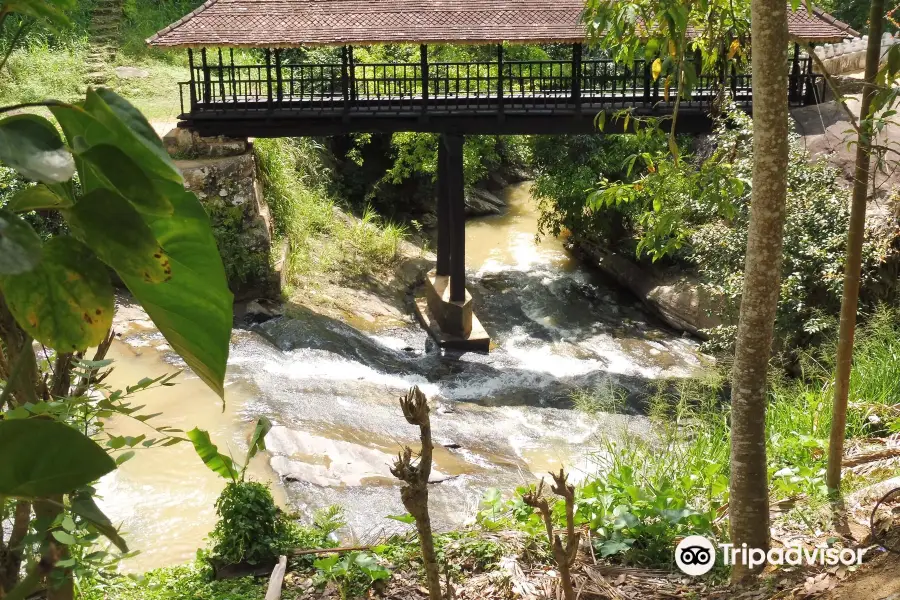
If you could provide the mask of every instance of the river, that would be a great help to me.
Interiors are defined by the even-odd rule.
[[[234,332],[227,376],[225,406],[193,375],[185,372],[177,386],[144,392],[139,399],[148,412],[164,412],[152,422],[187,429],[197,426],[209,430],[217,445],[242,458],[255,419],[264,414],[276,424],[267,440],[269,451],[254,458],[249,476],[270,483],[278,503],[303,515],[335,503],[344,507],[348,523],[345,538],[366,541],[405,525],[383,517],[403,513],[397,484],[388,467],[403,444],[416,445],[418,431],[404,421],[396,399],[411,385],[419,385],[430,398],[436,450],[431,501],[433,518],[440,529],[470,521],[485,490],[495,487],[508,491],[564,464],[579,478],[594,469],[592,458],[606,441],[628,431],[645,432],[648,424],[627,401],[620,414],[586,415],[571,408],[571,392],[614,385],[632,397],[660,377],[688,376],[703,366],[695,343],[657,325],[634,299],[606,283],[595,271],[578,263],[556,238],[536,243],[537,211],[527,183],[510,187],[503,193],[510,209],[503,215],[470,220],[466,233],[469,286],[479,318],[494,340],[491,354],[439,352],[419,327],[413,325],[362,332],[342,322],[307,311]],[[125,570],[138,571],[190,560],[216,521],[213,504],[224,483],[205,468],[187,444],[143,451],[101,482],[102,506],[116,523],[122,523],[130,544],[141,553],[125,562]],[[149,322],[136,321],[114,345],[111,354],[117,366],[108,383],[117,388],[179,368],[183,364]],[[114,431],[135,432],[140,424],[111,422]]]

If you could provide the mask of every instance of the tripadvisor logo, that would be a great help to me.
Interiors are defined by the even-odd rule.
[[[680,570],[688,575],[695,576],[704,575],[711,570],[715,562],[715,548],[712,542],[705,537],[696,535],[684,538],[677,546],[675,552],[675,561]]]
[[[784,565],[798,566],[804,564],[812,566],[860,565],[862,561],[864,549],[838,548],[819,546],[812,548],[800,546],[791,546],[769,549],[749,548],[746,544],[736,547],[731,543],[718,544],[722,557],[722,563],[726,566],[738,564],[746,565],[751,569],[767,564],[779,566]],[[706,537],[693,535],[681,540],[675,550],[675,561],[680,570],[689,576],[697,576],[706,574],[714,567],[716,555],[716,544]]]

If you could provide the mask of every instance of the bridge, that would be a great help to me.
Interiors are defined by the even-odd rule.
[[[602,111],[613,115],[625,109],[637,116],[671,117],[677,91],[665,87],[662,78],[653,79],[649,60],[626,66],[606,58],[583,58],[583,45],[572,44],[569,60],[505,60],[503,44],[497,44],[492,61],[464,62],[438,62],[429,60],[428,45],[420,45],[418,62],[374,63],[356,64],[352,46],[343,46],[339,63],[298,63],[285,61],[282,48],[262,50],[259,64],[236,64],[233,50],[189,51],[190,81],[181,83],[182,122],[202,134],[262,137],[328,135],[363,132],[389,133],[407,131],[471,134],[569,134],[598,132],[595,117]],[[691,95],[679,102],[678,130],[687,133],[709,132],[714,102],[726,92],[742,109],[752,110],[751,76],[722,68],[718,73],[700,75]],[[824,79],[812,70],[811,59],[797,52],[790,63],[788,102],[795,107],[817,103],[824,93]]]
[[[625,110],[633,117],[672,117],[677,93],[651,74],[651,61],[622,65],[586,46],[582,20],[583,0],[209,0],[147,41],[158,48],[187,48],[190,78],[180,86],[182,109],[179,125],[205,136],[260,137],[318,136],[357,133],[429,132],[438,134],[437,265],[428,278],[420,316],[442,344],[487,350],[489,339],[474,316],[471,296],[465,288],[465,258],[463,144],[466,134],[546,134],[597,133],[596,116],[607,116],[606,131],[624,131],[636,121],[615,116]],[[789,10],[789,31],[795,43],[788,67],[788,96],[785,101],[796,106],[818,103],[825,85],[799,44],[839,41],[857,32],[818,9]],[[741,108],[752,113],[753,97],[750,75],[737,69],[735,61],[724,61],[710,73],[700,71],[690,96],[680,99],[676,131],[690,133],[709,131],[714,101],[728,93]],[[476,44],[482,47],[481,60],[450,62],[435,57],[434,47],[446,44]],[[405,60],[377,63],[355,60],[354,47],[391,44]],[[340,59],[324,62],[299,61],[300,49],[317,46],[340,47]],[[542,45],[554,59],[524,59],[506,56],[507,49],[520,44]],[[252,49],[253,63],[235,61],[235,48]],[[411,46],[419,53],[398,51]]]

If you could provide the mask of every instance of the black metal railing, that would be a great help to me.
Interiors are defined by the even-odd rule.
[[[266,51],[264,64],[236,65],[230,52],[227,62],[220,50],[212,57],[202,50],[199,65],[191,52],[191,80],[181,84],[183,114],[195,114],[211,111],[288,109],[296,111],[341,112],[440,112],[473,110],[510,111],[573,111],[635,107],[654,108],[663,115],[674,104],[677,91],[672,84],[667,91],[662,80],[653,81],[649,64],[641,60],[630,66],[606,59],[581,59],[580,47],[571,60],[505,61],[501,50],[496,61],[468,62],[429,62],[424,48],[420,62],[355,64],[345,48],[342,64],[282,64],[280,51]],[[737,104],[748,107],[752,101],[750,74],[739,73],[700,75],[690,97],[681,100],[682,107],[707,108],[726,89]],[[793,105],[817,104],[824,91],[824,82],[807,61],[795,60],[790,77],[789,101]]]

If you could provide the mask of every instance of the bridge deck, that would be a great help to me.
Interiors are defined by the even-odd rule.
[[[675,101],[674,84],[667,92],[664,78],[653,81],[649,63],[640,61],[630,68],[606,59],[582,60],[578,51],[571,61],[503,61],[502,51],[495,62],[449,63],[428,63],[424,47],[420,63],[354,64],[346,49],[341,64],[282,64],[280,51],[267,51],[265,65],[237,65],[226,61],[220,49],[211,61],[204,49],[199,66],[191,53],[191,81],[181,84],[182,121],[202,134],[265,137],[372,132],[421,131],[464,134],[585,133],[596,131],[595,115],[631,109],[635,115],[664,117],[672,114]],[[708,114],[714,100],[726,89],[740,108],[753,110],[749,74],[698,75],[691,97],[680,102],[679,130],[689,132],[709,130]],[[824,91],[821,77],[811,72],[809,64],[795,60],[791,71],[789,101],[793,106],[815,103]]]

